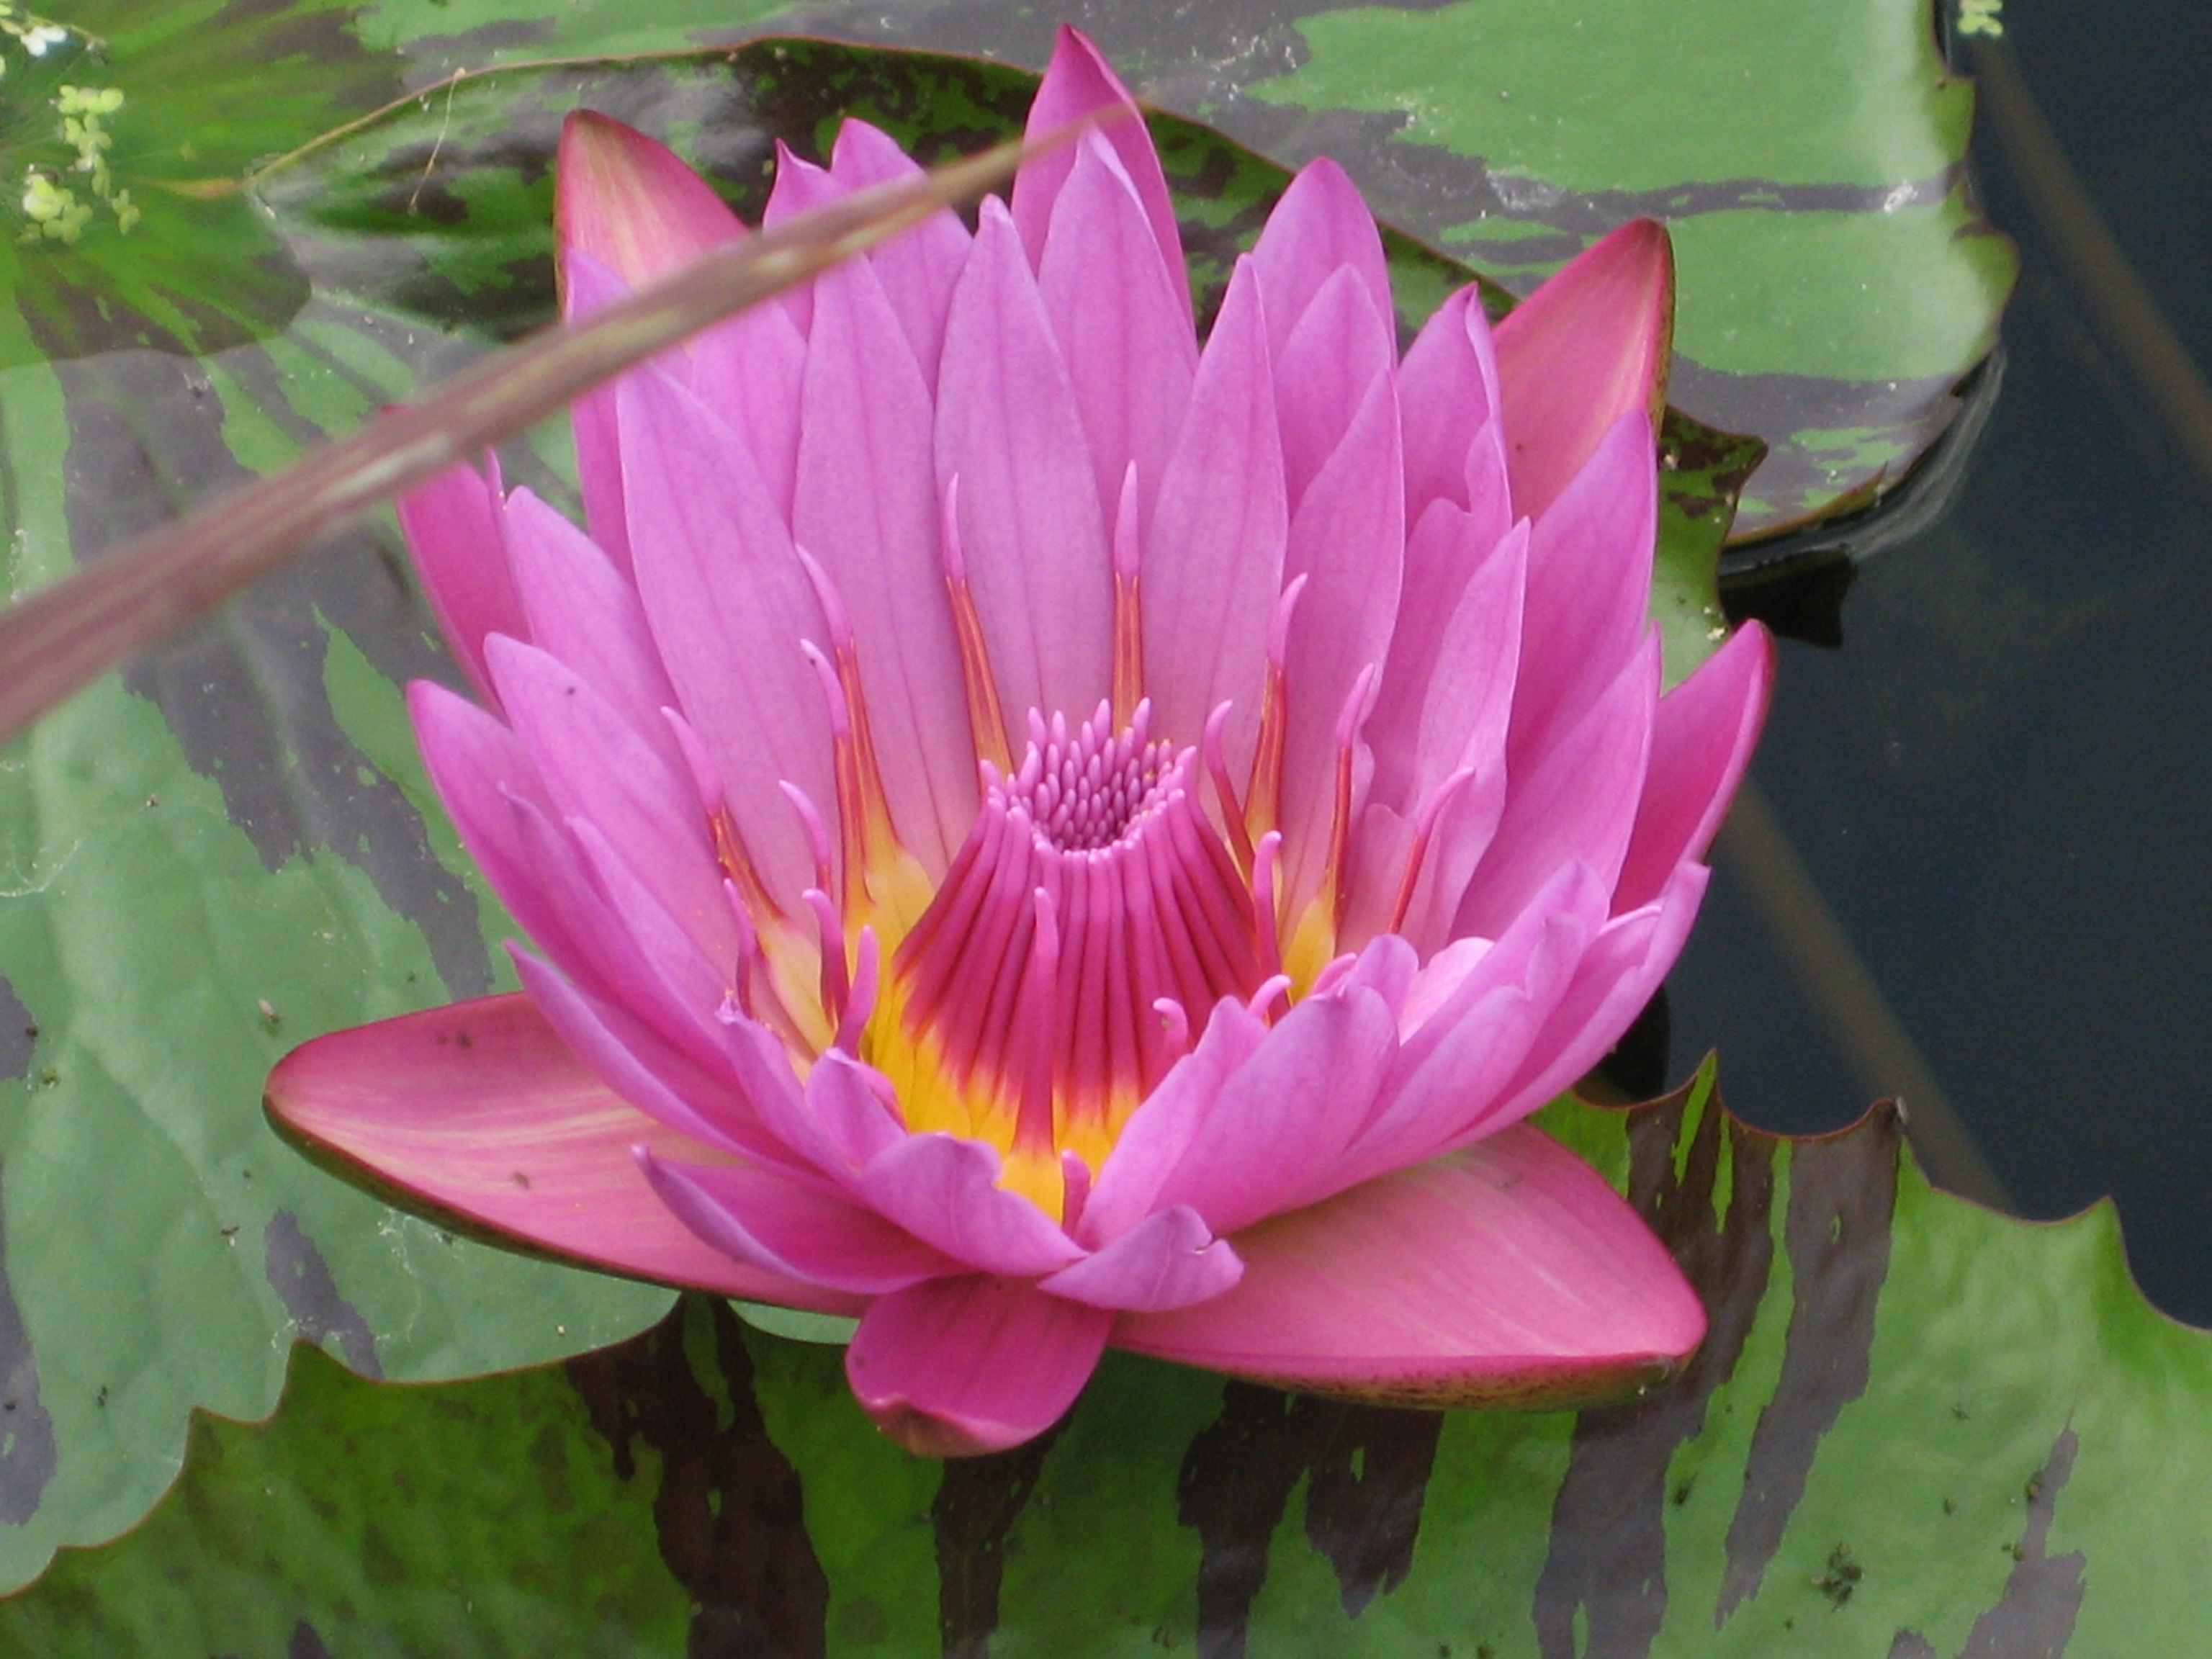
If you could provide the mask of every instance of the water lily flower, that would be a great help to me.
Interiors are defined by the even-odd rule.
[[[1113,119],[1030,162],[971,230],[951,214],[623,377],[574,410],[586,531],[493,473],[459,469],[404,503],[402,524],[475,698],[417,684],[410,703],[430,775],[471,852],[540,954],[515,950],[523,992],[412,1015],[308,1042],[270,1081],[279,1126],[410,1200],[567,1260],[857,1320],[847,1371],[866,1411],[913,1450],[974,1454],[1035,1437],[1067,1410],[1109,1345],[1285,1386],[1418,1404],[1571,1404],[1664,1376],[1703,1335],[1700,1304],[1659,1243],[1599,1174],[1523,1121],[1607,1053],[1674,960],[1707,880],[1701,862],[1763,719],[1771,653],[1754,626],[1665,694],[1649,603],[1672,267],[1663,231],[1639,222],[1604,239],[1492,330],[1472,289],[1447,300],[1401,357],[1379,233],[1346,175],[1326,160],[1301,172],[1233,274],[1202,347],[1164,172],[1140,119]],[[571,118],[559,156],[558,233],[564,306],[582,313],[744,229],[708,185],[650,139],[592,114]],[[883,132],[848,120],[826,168],[782,155],[767,219],[915,168]],[[1032,132],[1134,106],[1097,51],[1066,30],[1030,114]]]

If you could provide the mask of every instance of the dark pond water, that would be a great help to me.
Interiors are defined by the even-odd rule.
[[[1756,779],[1818,887],[2022,1213],[2051,1218],[2115,1194],[2141,1283],[2171,1313],[2212,1324],[2212,489],[2112,349],[2108,304],[2063,276],[2022,171],[1985,118],[1977,131],[1978,182],[1990,217],[2021,243],[2026,274],[2005,327],[2008,359],[2001,395],[1955,508],[1935,530],[1863,563],[1841,608],[1842,649],[1790,644]],[[2212,362],[2212,32],[2193,4],[2126,9],[2023,5],[2005,13],[2013,60],[2103,218],[2196,363]],[[1733,848],[1724,847],[1714,896],[1671,988],[1674,1067],[1717,1044],[1731,1105],[1764,1127],[1799,1131],[1839,1127],[1904,1079],[1850,1060],[1779,951]]]

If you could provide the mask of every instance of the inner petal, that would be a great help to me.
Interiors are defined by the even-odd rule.
[[[867,1034],[867,1058],[890,1077],[912,1130],[945,1129],[990,1139],[1028,1169],[1058,1208],[1065,1152],[1095,1171],[1129,1113],[1183,1052],[1183,1035],[1223,996],[1250,998],[1263,979],[1251,887],[1199,804],[1194,754],[1150,738],[1146,705],[1118,730],[1107,704],[1080,726],[1031,714],[1028,747],[1010,776],[987,769],[980,810],[932,903],[896,951],[888,992]]]

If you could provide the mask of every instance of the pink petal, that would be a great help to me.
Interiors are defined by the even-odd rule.
[[[1273,376],[1281,432],[1286,488],[1294,514],[1316,477],[1344,443],[1378,378],[1395,381],[1395,349],[1386,313],[1377,313],[1354,270],[1340,266],[1322,286],[1285,339],[1273,349]],[[1269,326],[1274,326],[1279,299],[1261,285]],[[1402,474],[1394,470],[1387,484],[1403,502]]]
[[[1668,1377],[1702,1339],[1706,1322],[1695,1294],[1648,1228],[1593,1170],[1536,1130],[1516,1126],[1449,1158],[1409,1169],[1238,1234],[1233,1241],[1247,1266],[1242,1282],[1221,1297],[1165,1314],[1124,1316],[1113,1334],[1117,1346],[1278,1385],[1413,1406],[1559,1407],[1597,1401]]]
[[[665,147],[616,120],[590,111],[576,111],[564,120],[556,162],[556,240],[560,250],[586,252],[635,288],[744,234],[743,226],[708,185]]]
[[[1650,427],[1641,414],[1632,412],[1610,428],[1587,464],[1533,526],[1510,757],[1519,770],[1595,702],[1642,642],[1647,631],[1653,553],[1656,535],[1656,475]]]
[[[1218,1239],[1195,1209],[1181,1206],[1156,1212],[1093,1255],[1039,1281],[1039,1289],[1094,1307],[1137,1312],[1160,1312],[1206,1300],[1224,1292],[1241,1278],[1242,1262],[1227,1242]]]
[[[757,306],[695,337],[690,345],[690,385],[702,403],[720,418],[746,449],[775,512],[787,518],[793,506],[799,436],[801,387],[808,351],[807,341],[782,306]]]
[[[267,1086],[267,1111],[287,1135],[429,1208],[516,1246],[626,1275],[830,1313],[857,1312],[857,1299],[732,1261],[699,1241],[649,1190],[629,1151],[635,1144],[670,1157],[697,1158],[708,1152],[612,1095],[556,1036],[526,997],[511,994],[440,1008],[328,1035],[296,1048],[275,1068]]]
[[[937,376],[947,311],[969,246],[970,235],[956,214],[945,209],[872,251],[866,257],[898,314],[926,379],[933,386]],[[831,159],[831,177],[849,190],[915,178],[923,171],[888,134],[864,121],[848,118],[841,126]]]
[[[1233,703],[1224,743],[1232,776],[1248,775],[1256,737],[1269,626],[1280,589],[1289,520],[1273,381],[1257,282],[1249,259],[1239,259],[1201,360],[1182,424],[1162,479],[1154,517],[1144,540],[1139,574],[1145,691],[1153,702],[1154,731],[1178,745],[1197,744],[1213,709],[1224,701]]]
[[[1266,298],[1272,349],[1279,353],[1316,295],[1337,270],[1349,268],[1366,295],[1372,316],[1382,320],[1395,348],[1394,306],[1378,230],[1356,186],[1337,162],[1324,157],[1310,163],[1296,176],[1273,210],[1253,252]]]
[[[1188,1205],[1218,1234],[1230,1235],[1286,1207],[1291,1197],[1337,1164],[1378,1104],[1382,1081],[1397,1052],[1396,1015],[1373,991],[1354,990],[1306,998],[1291,1010],[1241,1066],[1226,1079],[1183,1154],[1152,1197],[1157,1207]]]
[[[496,700],[483,661],[483,640],[494,631],[526,637],[522,609],[507,563],[495,486],[466,464],[453,466],[398,501],[399,521],[433,611],[447,642],[481,696],[495,705]]]
[[[1074,167],[1059,195],[1038,272],[1038,289],[1068,369],[1097,477],[1102,518],[1111,520],[1129,465],[1135,464],[1140,524],[1148,522],[1170,446],[1188,401],[1198,359],[1183,283],[1166,270],[1136,192],[1106,137],[1094,131],[1081,139]]]
[[[1527,905],[1553,873],[1571,860],[1595,870],[1609,889],[1616,880],[1626,855],[1647,764],[1660,673],[1658,640],[1654,632],[1595,704],[1522,775],[1515,776],[1499,826],[1467,891],[1453,928],[1455,935],[1495,936]]]
[[[648,1115],[691,1139],[726,1152],[787,1160],[789,1155],[762,1128],[726,1076],[709,1073],[658,1036],[620,1005],[599,1000],[580,990],[556,969],[529,952],[510,945],[510,953],[525,990],[556,1034],[611,1090]]]
[[[1701,864],[1679,866],[1656,902],[1639,911],[1615,918],[1595,939],[1577,965],[1575,979],[1528,1048],[1528,1060],[1504,1091],[1486,1122],[1510,1122],[1541,1107],[1573,1085],[1603,1057],[1655,994],[1683,947],[1711,875]]]
[[[1097,130],[1114,149],[1152,228],[1162,267],[1170,274],[1188,325],[1192,313],[1174,205],[1154,147],[1139,108],[1105,59],[1081,32],[1064,24],[1058,33],[1054,56],[1030,107],[1024,137],[1036,139],[1088,117],[1101,117]],[[1042,265],[1055,202],[1076,166],[1076,146],[1064,143],[1028,161],[1018,173],[1012,195],[1012,216],[1032,265]]]
[[[805,1103],[827,1137],[854,1170],[907,1137],[906,1127],[877,1086],[882,1080],[881,1076],[833,1048],[821,1056],[806,1079]]]
[[[958,523],[966,569],[1005,714],[1018,732],[1027,712],[1088,711],[1110,691],[1113,586],[1103,515],[1068,375],[1012,222],[995,198],[985,198],[975,245],[950,312],[939,397],[936,457],[939,486],[958,480]]]
[[[527,489],[516,489],[506,501],[504,520],[514,580],[528,623],[528,632],[517,635],[547,652],[606,698],[641,737],[673,767],[682,763],[660,710],[674,705],[675,695],[659,659],[635,589],[600,547]]]
[[[818,281],[803,395],[794,527],[799,543],[828,570],[851,620],[877,760],[898,838],[933,874],[942,873],[976,809],[976,771],[957,640],[939,550],[939,513],[932,455],[930,396],[883,284],[865,263],[854,262]]]
[[[1772,644],[1763,626],[1747,623],[1706,664],[1659,701],[1644,793],[1614,902],[1617,913],[1633,909],[1656,898],[1678,864],[1702,857],[1729,808],[1764,722],[1775,667]]]
[[[1080,1259],[1085,1252],[1032,1201],[997,1185],[1001,1166],[997,1151],[978,1141],[933,1132],[903,1136],[872,1159],[860,1172],[860,1189],[884,1216],[972,1271],[1028,1277],[1052,1272]]]
[[[1671,343],[1674,275],[1670,245],[1663,226],[1645,219],[1624,225],[1577,258],[1514,310],[1496,329],[1496,349],[1505,416],[1514,511],[1517,516],[1539,517],[1583,465],[1602,436],[1625,415],[1641,412],[1656,429],[1662,415]]]
[[[1131,1115],[1100,1171],[1080,1218],[1077,1232],[1084,1242],[1098,1247],[1138,1225],[1158,1207],[1158,1194],[1202,1130],[1225,1085],[1264,1043],[1269,1029],[1236,1000],[1223,1000],[1207,1020],[1194,1050],[1176,1063]]]
[[[1470,467],[1504,475],[1504,459],[1498,375],[1490,331],[1478,289],[1471,286],[1451,295],[1422,328],[1400,367],[1399,386],[1405,437],[1408,520],[1418,523],[1432,501],[1443,499],[1478,514],[1477,538],[1494,542],[1511,523],[1510,500],[1504,492],[1486,492],[1479,501],[1468,484]]]
[[[731,790],[726,805],[770,894],[788,912],[814,879],[813,856],[802,828],[774,785],[788,780],[826,814],[836,810],[829,719],[819,682],[801,652],[800,641],[827,641],[820,608],[791,543],[788,527],[769,500],[744,447],[691,393],[649,368],[619,382],[627,495],[641,596],[660,653],[688,716]]]
[[[570,405],[570,421],[586,524],[592,539],[605,550],[626,578],[632,564],[623,499],[616,384],[604,381],[577,398]],[[570,315],[586,315],[626,295],[630,291],[616,273],[580,249],[560,256],[564,281],[563,301]]]
[[[855,1295],[872,1296],[897,1291],[956,1270],[957,1267],[877,1214],[831,1191],[793,1182],[776,1173],[743,1163],[703,1166],[672,1162],[641,1146],[637,1158],[647,1182],[681,1223],[714,1249],[759,1269]]]
[[[695,789],[597,690],[544,651],[495,635],[486,655],[518,736],[531,754],[559,817],[585,819],[607,839],[620,859],[712,962],[728,961],[735,955],[736,936],[721,872]]]
[[[862,1407],[889,1436],[912,1453],[934,1456],[970,1455],[1004,1449],[1042,1434],[1069,1408],[1096,1367],[1115,1315],[1044,1293],[1026,1282],[975,1276],[937,1280],[878,1298],[870,1304],[847,1354],[848,1378]]]
[[[1283,870],[1291,914],[1319,889],[1331,840],[1336,804],[1340,720],[1362,672],[1383,662],[1396,615],[1405,544],[1401,458],[1393,377],[1386,371],[1375,376],[1341,444],[1313,481],[1292,516],[1285,568],[1286,578],[1308,577],[1291,628],[1286,668],[1289,692],[1282,779]]]

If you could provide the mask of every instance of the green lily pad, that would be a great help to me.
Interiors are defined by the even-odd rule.
[[[2212,1338],[2156,1315],[2130,1284],[2110,1206],[2055,1225],[2011,1222],[1928,1188],[1886,1108],[1840,1136],[1789,1141],[1750,1130],[1722,1110],[1708,1075],[1668,1099],[1623,1113],[1562,1103],[1548,1125],[1612,1168],[1706,1297],[1713,1333],[1680,1379],[1642,1398],[1576,1414],[1436,1413],[1323,1402],[1114,1354],[1066,1421],[1044,1440],[1000,1456],[944,1464],[909,1458],[875,1432],[849,1399],[837,1351],[749,1331],[723,1305],[693,1297],[654,1331],[565,1368],[420,1389],[368,1383],[301,1349],[281,1414],[262,1429],[196,1419],[186,1475],[144,1528],[107,1550],[65,1557],[39,1587],[0,1607],[0,1646],[50,1656],[526,1655],[1140,1656],[1164,1652],[1353,1656],[1834,1656],[1834,1659],[2189,1651],[2208,1614],[2197,1498],[2212,1470],[2197,1425],[2212,1404]]]
[[[271,1410],[295,1337],[368,1375],[422,1382],[526,1366],[631,1334],[660,1315],[667,1295],[470,1248],[326,1180],[270,1138],[257,1107],[262,1076],[279,1053],[321,1030],[495,987],[507,922],[460,854],[415,760],[398,687],[412,676],[451,677],[387,526],[356,532],[52,717],[0,756],[0,1587],[27,1581],[60,1545],[98,1543],[135,1524],[175,1474],[191,1407],[250,1419]],[[475,0],[353,7],[113,0],[73,13],[68,82],[0,71],[15,165],[53,167],[62,85],[115,90],[108,191],[73,242],[39,229],[0,252],[0,499],[12,589],[28,588],[210,494],[274,466],[549,312],[550,160],[562,113],[587,101],[659,131],[753,212],[776,137],[811,150],[847,107],[878,117],[932,155],[1003,135],[1027,106],[1031,80],[1016,69],[790,40],[702,53],[700,32],[754,27],[755,15],[571,4],[501,20]],[[1673,419],[1658,614],[1679,674],[1713,643],[1712,566],[1757,444]],[[1256,232],[1282,171],[1206,128],[1166,117],[1158,124],[1202,288]],[[1395,238],[1390,256],[1409,326],[1468,273],[1436,252]],[[557,430],[509,450],[507,476],[556,498],[568,493]],[[684,48],[667,60],[526,64],[524,59]],[[453,61],[507,66],[410,96]],[[143,216],[126,228],[114,202],[126,188]]]

